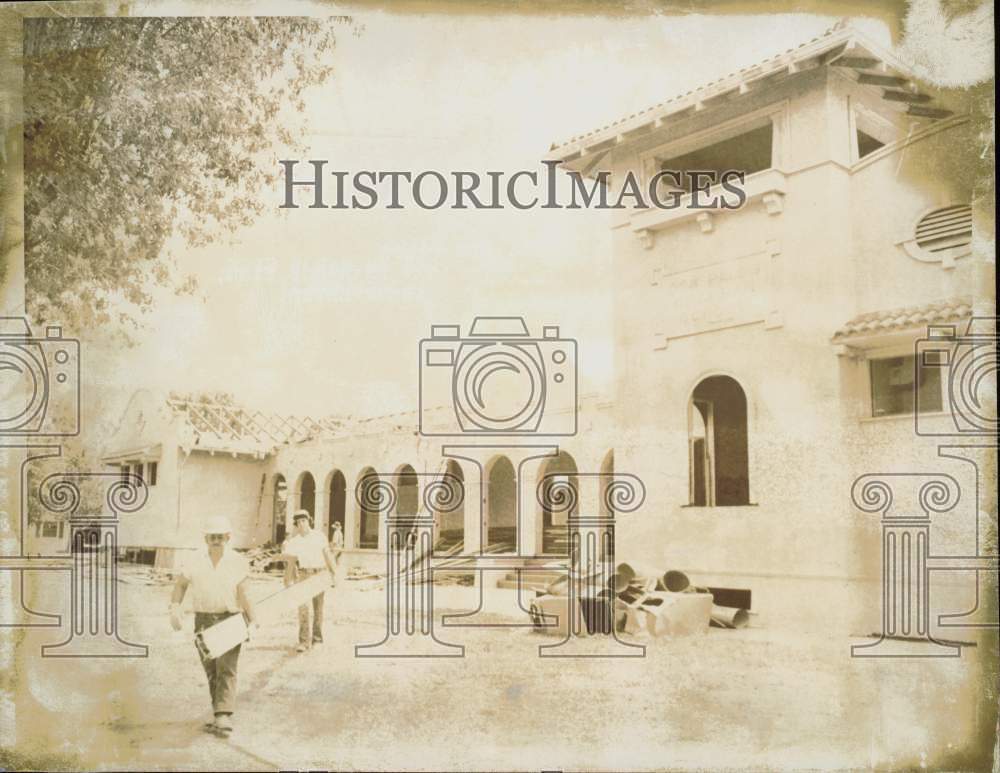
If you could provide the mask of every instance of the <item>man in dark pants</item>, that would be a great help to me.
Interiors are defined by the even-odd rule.
[[[212,517],[206,524],[204,534],[207,550],[196,552],[185,565],[175,584],[170,607],[171,622],[175,630],[181,629],[180,605],[189,586],[192,590],[192,603],[195,614],[195,634],[234,614],[244,612],[252,625],[255,616],[245,591],[249,570],[247,559],[226,547],[231,535],[231,525],[225,517]],[[208,679],[214,718],[206,727],[211,731],[227,736],[232,730],[232,715],[234,711],[237,679],[237,667],[241,646],[237,646],[217,658],[202,658],[202,664]]]

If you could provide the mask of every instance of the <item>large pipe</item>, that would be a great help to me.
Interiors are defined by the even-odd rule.
[[[611,588],[616,595],[625,591],[629,586],[629,579],[626,575],[616,572],[611,575],[609,580],[609,584]]]
[[[619,593],[631,584],[646,585],[652,582],[657,590],[665,590],[673,592],[680,592],[688,589],[691,584],[690,579],[682,571],[672,570],[661,572],[648,566],[632,562],[622,562],[617,565],[615,573],[612,575],[615,591]]]
[[[619,576],[619,582],[623,581],[626,585],[631,584],[645,584],[649,581],[657,581],[661,575],[661,573],[648,566],[632,562],[623,562],[618,564],[614,574]]]
[[[674,592],[682,592],[691,587],[691,582],[685,573],[675,570],[668,570],[658,579],[657,584],[658,589]]]
[[[710,614],[711,621],[721,627],[737,629],[745,627],[748,623],[749,619],[749,614],[747,610],[713,605]]]

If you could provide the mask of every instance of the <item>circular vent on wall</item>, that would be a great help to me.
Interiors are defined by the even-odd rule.
[[[944,268],[952,268],[956,259],[970,253],[972,237],[972,213],[971,206],[967,204],[955,204],[944,207],[940,207],[924,213],[917,222],[911,236],[897,243],[904,248],[910,257],[925,262],[941,262]]]
[[[936,210],[924,216],[917,224],[915,234],[917,247],[924,251],[933,253],[948,249],[971,245],[972,229],[972,213],[970,205],[957,205]]]

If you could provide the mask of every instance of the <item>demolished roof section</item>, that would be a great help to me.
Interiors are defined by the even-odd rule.
[[[187,442],[181,443],[189,448],[214,452],[241,453],[261,457],[270,454],[279,446],[334,434],[344,426],[342,421],[329,417],[315,420],[311,417],[285,416],[257,411],[249,411],[228,401],[186,399],[172,396],[165,401],[174,415],[184,419],[188,435]]]

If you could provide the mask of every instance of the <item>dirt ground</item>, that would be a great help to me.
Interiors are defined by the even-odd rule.
[[[170,586],[143,584],[144,570],[123,568],[120,594],[122,638],[150,645],[148,658],[86,661],[37,657],[39,646],[66,638],[60,631],[42,629],[25,634],[21,642],[16,748],[4,767],[47,769],[243,770],[300,769],[389,770],[534,770],[869,769],[873,768],[986,769],[996,730],[996,685],[983,676],[982,663],[996,658],[988,646],[965,648],[960,659],[851,659],[849,638],[837,635],[809,636],[769,628],[756,618],[751,628],[736,631],[713,629],[686,638],[645,640],[645,658],[538,658],[538,645],[554,641],[524,628],[438,628],[439,638],[466,646],[463,658],[407,659],[355,658],[354,645],[380,641],[384,632],[384,594],[366,582],[344,582],[326,596],[326,643],[297,655],[295,615],[263,627],[240,655],[236,730],[228,741],[205,733],[201,725],[211,716],[207,687],[192,641],[190,614],[183,634],[172,633],[166,615]],[[279,588],[277,578],[255,578],[252,595],[259,598]],[[53,589],[34,598],[36,609],[57,597]]]

